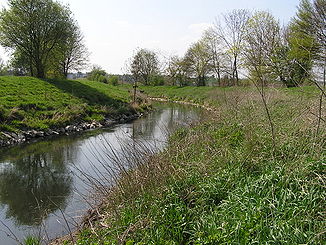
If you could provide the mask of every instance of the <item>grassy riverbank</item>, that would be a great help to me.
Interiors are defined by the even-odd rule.
[[[172,88],[161,87],[144,89],[154,97],[164,96],[172,99],[196,101],[216,106],[216,113],[211,113],[199,124],[190,128],[182,128],[171,138],[168,148],[163,152],[154,156],[134,170],[123,174],[116,186],[105,199],[103,205],[91,216],[78,237],[76,244],[228,244],[322,244],[325,239],[325,169],[326,154],[325,147],[326,139],[325,122],[321,119],[318,127],[318,91],[311,87],[291,89],[268,89],[266,93],[267,102],[275,132],[275,141],[272,140],[270,124],[258,92],[252,88]]]
[[[99,121],[106,117],[129,112],[133,109],[128,104],[130,101],[130,93],[124,88],[118,87],[92,81],[60,80],[42,80],[30,77],[0,77],[0,130],[7,131],[16,131],[20,129],[43,129],[60,127],[80,121],[88,121],[95,120]]]

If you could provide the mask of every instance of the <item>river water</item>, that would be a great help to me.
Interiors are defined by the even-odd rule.
[[[6,245],[17,244],[29,235],[41,237],[46,241],[66,234],[76,226],[90,206],[87,196],[95,186],[103,186],[112,184],[114,173],[118,173],[123,165],[124,169],[132,167],[137,158],[132,152],[157,152],[163,149],[167,142],[168,135],[177,129],[199,121],[202,116],[202,110],[194,107],[168,103],[158,103],[154,105],[155,110],[148,115],[129,123],[116,126],[110,129],[102,129],[84,132],[77,135],[61,136],[36,142],[0,150],[0,245]]]

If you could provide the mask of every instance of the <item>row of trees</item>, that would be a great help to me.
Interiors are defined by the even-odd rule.
[[[11,66],[15,69],[15,73],[23,75],[27,74],[41,78],[48,76],[62,76],[66,77],[69,71],[80,69],[86,64],[88,53],[83,41],[83,36],[77,23],[68,7],[52,0],[8,0],[8,9],[3,9],[0,13],[0,44],[11,51],[12,55]]]
[[[302,0],[298,10],[297,14],[287,26],[281,26],[278,20],[269,12],[259,11],[252,13],[246,10],[235,10],[224,15],[216,21],[214,25],[205,32],[200,40],[190,46],[183,57],[173,56],[161,61],[157,53],[146,49],[139,49],[129,62],[129,71],[136,81],[140,81],[146,84],[153,84],[153,79],[160,76],[164,78],[163,82],[173,85],[187,85],[191,80],[198,86],[205,86],[209,77],[214,77],[220,86],[239,85],[241,78],[246,78],[255,83],[266,84],[272,82],[279,82],[289,87],[296,86],[313,79],[312,73],[313,68],[325,67],[326,36],[325,32],[326,22],[325,16],[326,10],[326,0],[316,0],[312,3],[308,0]]]
[[[193,82],[198,86],[206,85],[208,78],[214,77],[219,86],[239,85],[241,78],[246,78],[264,84],[271,82],[280,82],[288,86],[297,86],[312,79],[312,72],[314,68],[325,68],[326,60],[325,22],[326,0],[302,0],[296,16],[288,25],[283,27],[270,13],[263,11],[252,12],[245,10],[235,10],[220,17],[211,28],[205,31],[201,39],[190,46],[183,57],[175,56],[168,57],[161,61],[157,52],[145,49],[138,49],[128,63],[128,73],[132,74],[135,81],[139,81],[148,84],[160,85],[164,83],[174,85],[186,85]],[[68,7],[53,0],[8,0],[8,9],[3,9],[0,13],[0,44],[12,52],[11,66],[15,69],[15,74],[30,75],[42,78],[49,76],[62,76],[66,77],[69,71],[81,69],[86,65],[88,53],[83,41],[83,36],[77,23]],[[93,80],[105,79],[107,74],[99,74]],[[6,69],[0,64],[2,72]]]

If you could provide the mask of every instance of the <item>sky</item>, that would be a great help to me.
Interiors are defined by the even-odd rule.
[[[295,14],[300,0],[60,0],[59,2],[69,5],[84,35],[85,43],[90,53],[89,59],[91,65],[99,65],[109,73],[114,74],[124,74],[126,61],[131,57],[137,48],[145,48],[153,50],[165,56],[174,55],[183,55],[189,46],[200,38],[204,30],[214,23],[215,19],[223,14],[234,9],[265,10],[270,12],[279,20],[281,24],[287,24]],[[0,55],[4,60],[8,60],[8,53],[4,49],[0,47]],[[0,7],[5,7],[7,0],[0,0]]]

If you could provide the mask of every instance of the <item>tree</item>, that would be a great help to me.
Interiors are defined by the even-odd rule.
[[[296,22],[300,28],[302,32],[312,36],[315,39],[318,50],[318,58],[324,61],[326,54],[326,0],[314,0],[312,3],[307,0],[302,0],[298,12]]]
[[[190,76],[192,76],[196,78],[196,85],[199,86],[205,86],[206,84],[206,79],[208,74],[211,70],[211,64],[210,66],[211,59],[211,55],[209,51],[209,48],[207,44],[204,39],[202,39],[192,45],[191,46],[187,51],[184,58],[184,61],[187,68],[187,72],[188,72]]]
[[[203,39],[204,39],[204,41],[208,47],[208,53],[209,51],[211,69],[214,73],[216,76],[218,81],[218,85],[221,86],[222,75],[226,70],[226,62],[228,59],[228,57],[224,49],[223,51],[222,41],[216,34],[213,28],[209,28],[209,29],[205,31]]]
[[[309,57],[314,60],[314,64],[322,68],[325,71],[322,73],[326,73],[326,0],[315,0],[311,3],[310,1],[306,0],[302,0],[299,6],[298,10],[297,15],[292,24],[293,28],[296,32],[299,37],[294,40],[298,42],[299,49],[304,50],[305,54],[305,57]]]
[[[59,69],[60,73],[62,73],[64,77],[67,77],[69,71],[74,70],[79,70],[85,67],[87,64],[88,58],[87,60],[88,53],[87,49],[83,41],[83,36],[79,27],[76,23],[72,21],[69,27],[69,31],[70,35],[67,38],[62,44],[58,51],[59,55],[58,59],[59,61]]]
[[[300,85],[311,78],[311,72],[313,63],[313,59],[312,52],[314,48],[314,40],[310,37],[299,31],[295,23],[291,23],[289,26],[282,30],[281,35],[281,44],[276,48],[275,53],[273,59],[274,69],[281,82],[288,87],[292,87]]]
[[[169,57],[165,71],[165,73],[168,79],[168,84],[175,86],[176,85],[183,86],[187,85],[187,79],[188,81],[187,72],[187,67],[183,58],[177,57],[179,56],[174,55],[174,56]]]
[[[146,85],[149,85],[150,81],[152,77],[159,74],[159,62],[158,55],[153,51],[145,49],[139,49],[131,59],[129,65],[129,70],[133,76],[135,81],[138,82],[142,82]]]
[[[248,20],[245,31],[246,32],[245,39],[245,50],[244,54],[246,59],[246,64],[249,71],[251,80],[255,85],[261,96],[268,120],[270,126],[273,143],[273,150],[275,150],[276,144],[276,140],[275,129],[271,114],[268,106],[265,91],[265,87],[268,81],[272,80],[274,75],[273,70],[274,65],[273,60],[276,51],[280,44],[280,25],[270,13],[263,11],[258,11]]]
[[[250,17],[250,13],[246,10],[234,10],[224,15],[222,19],[223,23],[220,21],[216,21],[214,29],[215,33],[219,40],[223,42],[224,47],[226,51],[230,56],[232,60],[231,67],[231,74],[235,84],[239,84],[239,59],[242,53],[243,49],[243,43],[245,35],[245,28]]]
[[[9,9],[3,9],[0,14],[0,44],[5,47],[9,48],[16,52],[18,52],[23,56],[28,58],[31,64],[35,69],[36,74],[31,74],[43,79],[49,66],[49,61],[54,51],[64,43],[70,35],[69,33],[72,20],[71,13],[69,9],[57,2],[50,0],[8,0]]]
[[[274,58],[276,54],[276,50],[280,47],[281,43],[280,29],[280,25],[270,13],[263,11],[257,11],[248,21],[245,30],[246,30],[245,41],[245,47],[244,52],[246,65],[252,78],[261,85],[264,86],[268,83],[267,82],[273,79],[275,75],[273,67],[275,67]]]
[[[320,91],[320,96],[318,110],[318,117],[316,131],[316,135],[318,135],[323,117],[323,109],[324,97],[326,97],[326,0],[315,0],[311,3],[310,1],[306,0],[302,0],[298,9],[297,18],[295,19],[295,23],[299,28],[300,32],[307,36],[311,36],[314,41],[314,49],[309,52],[314,58],[314,65],[322,71],[322,84],[315,80],[315,84]]]
[[[167,77],[167,83],[170,85],[174,86],[177,84],[177,80],[176,77],[178,73],[178,64],[179,58],[177,55],[173,55],[168,58],[166,67],[164,71]]]
[[[12,67],[13,73],[14,75],[19,76],[24,76],[28,75],[33,76],[35,73],[35,68],[32,64],[30,57],[29,57],[26,55],[25,55],[18,50],[16,50],[11,54],[10,65],[11,69]]]

